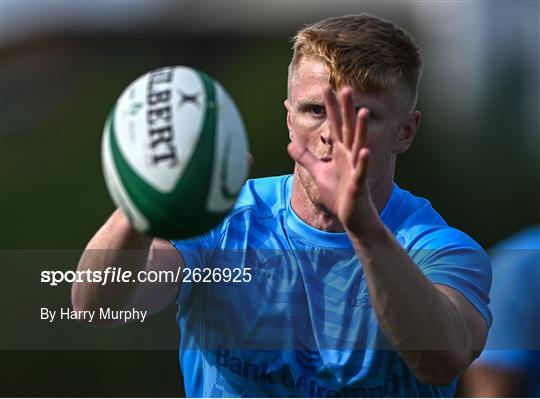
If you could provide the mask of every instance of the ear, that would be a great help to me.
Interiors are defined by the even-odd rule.
[[[421,115],[420,111],[414,111],[408,115],[404,125],[403,125],[396,139],[394,147],[394,153],[400,154],[406,152],[412,143],[414,139],[421,120]]]
[[[289,137],[292,142],[294,134],[293,136],[291,121],[291,105],[288,99],[287,98],[284,102],[284,105],[287,110],[287,116],[286,121],[287,119],[287,125],[289,132]]]

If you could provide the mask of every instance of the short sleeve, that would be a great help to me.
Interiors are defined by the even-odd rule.
[[[483,317],[489,330],[492,323],[492,316],[488,306],[492,276],[491,265],[488,255],[475,241],[460,231],[446,226],[429,230],[418,238],[409,252],[415,262],[424,274],[432,283],[446,285],[461,293]]]
[[[171,243],[180,253],[184,262],[184,268],[190,269],[199,268],[204,268],[209,262],[213,253],[216,248],[220,234],[220,230],[217,228],[208,232],[203,235],[183,240],[172,240]],[[182,282],[175,302],[180,305],[186,301],[190,294],[192,286],[191,278],[190,280]]]

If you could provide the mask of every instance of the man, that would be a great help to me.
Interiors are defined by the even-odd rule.
[[[493,249],[493,282],[491,310],[494,316],[494,322],[489,334],[486,348],[464,375],[461,386],[464,395],[472,397],[540,397],[540,391],[540,257],[540,226],[536,225],[521,231],[506,239]]]
[[[487,305],[491,274],[487,255],[471,238],[447,225],[426,200],[414,196],[393,183],[396,156],[409,149],[421,117],[415,106],[422,65],[419,51],[410,36],[391,23],[375,17],[362,15],[332,18],[309,26],[297,33],[289,72],[288,97],[285,103],[290,140],[288,151],[296,163],[293,175],[247,181],[235,207],[220,226],[201,237],[172,243],[178,251],[171,251],[170,243],[135,233],[120,210],[114,214],[89,242],[87,249],[106,248],[110,251],[85,251],[78,268],[98,269],[120,261],[136,270],[183,266],[187,271],[205,267],[225,273],[237,268],[251,277],[239,283],[195,283],[185,280],[179,288],[175,284],[106,286],[77,283],[73,288],[73,304],[76,309],[92,309],[107,305],[121,308],[142,307],[155,312],[175,301],[179,304],[178,319],[181,334],[180,360],[188,396],[449,396],[454,393],[456,377],[467,367],[484,345],[491,318]],[[121,249],[138,249],[126,259],[120,259]]]

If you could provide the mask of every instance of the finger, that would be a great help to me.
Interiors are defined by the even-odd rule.
[[[368,169],[368,161],[370,153],[370,150],[366,148],[362,148],[359,152],[358,157],[358,162],[355,166],[355,179],[358,184],[362,184],[367,181]]]
[[[351,149],[353,142],[354,138],[356,113],[355,111],[353,99],[353,91],[351,87],[346,87],[341,90],[340,94],[340,98],[342,115],[342,120],[343,142],[347,149]]]
[[[330,136],[332,140],[341,142],[343,141],[341,132],[342,126],[341,114],[340,110],[340,106],[337,99],[332,87],[329,85],[324,91],[325,106],[330,132]]]
[[[355,132],[354,137],[354,141],[352,150],[353,158],[353,165],[356,165],[358,161],[359,153],[362,147],[365,147],[367,143],[367,124],[369,116],[370,111],[366,108],[361,108],[358,112],[356,119]]]
[[[300,144],[295,142],[290,142],[287,148],[288,152],[293,159],[299,164],[304,167],[313,175],[313,171],[317,164],[320,160],[315,157],[309,150],[306,146]]]

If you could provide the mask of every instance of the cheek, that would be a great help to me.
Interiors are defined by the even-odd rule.
[[[393,147],[392,134],[382,126],[373,126],[368,130],[367,139],[367,146],[370,150],[370,169],[373,174],[382,173],[391,163],[393,155]]]
[[[372,152],[381,153],[392,152],[394,145],[394,132],[395,128],[387,124],[379,123],[373,123],[368,126],[367,139],[367,146]]]
[[[319,138],[322,126],[322,122],[305,117],[299,116],[293,116],[290,120],[292,133],[296,136],[305,141],[310,142],[321,140]]]
[[[323,121],[319,120],[303,115],[298,115],[298,114],[292,118],[292,124],[298,129],[304,130],[307,131],[312,131],[317,129],[322,125]]]
[[[371,150],[372,154],[378,153],[386,146],[385,141],[385,135],[383,129],[378,126],[372,124],[368,128],[366,136],[366,146]]]

